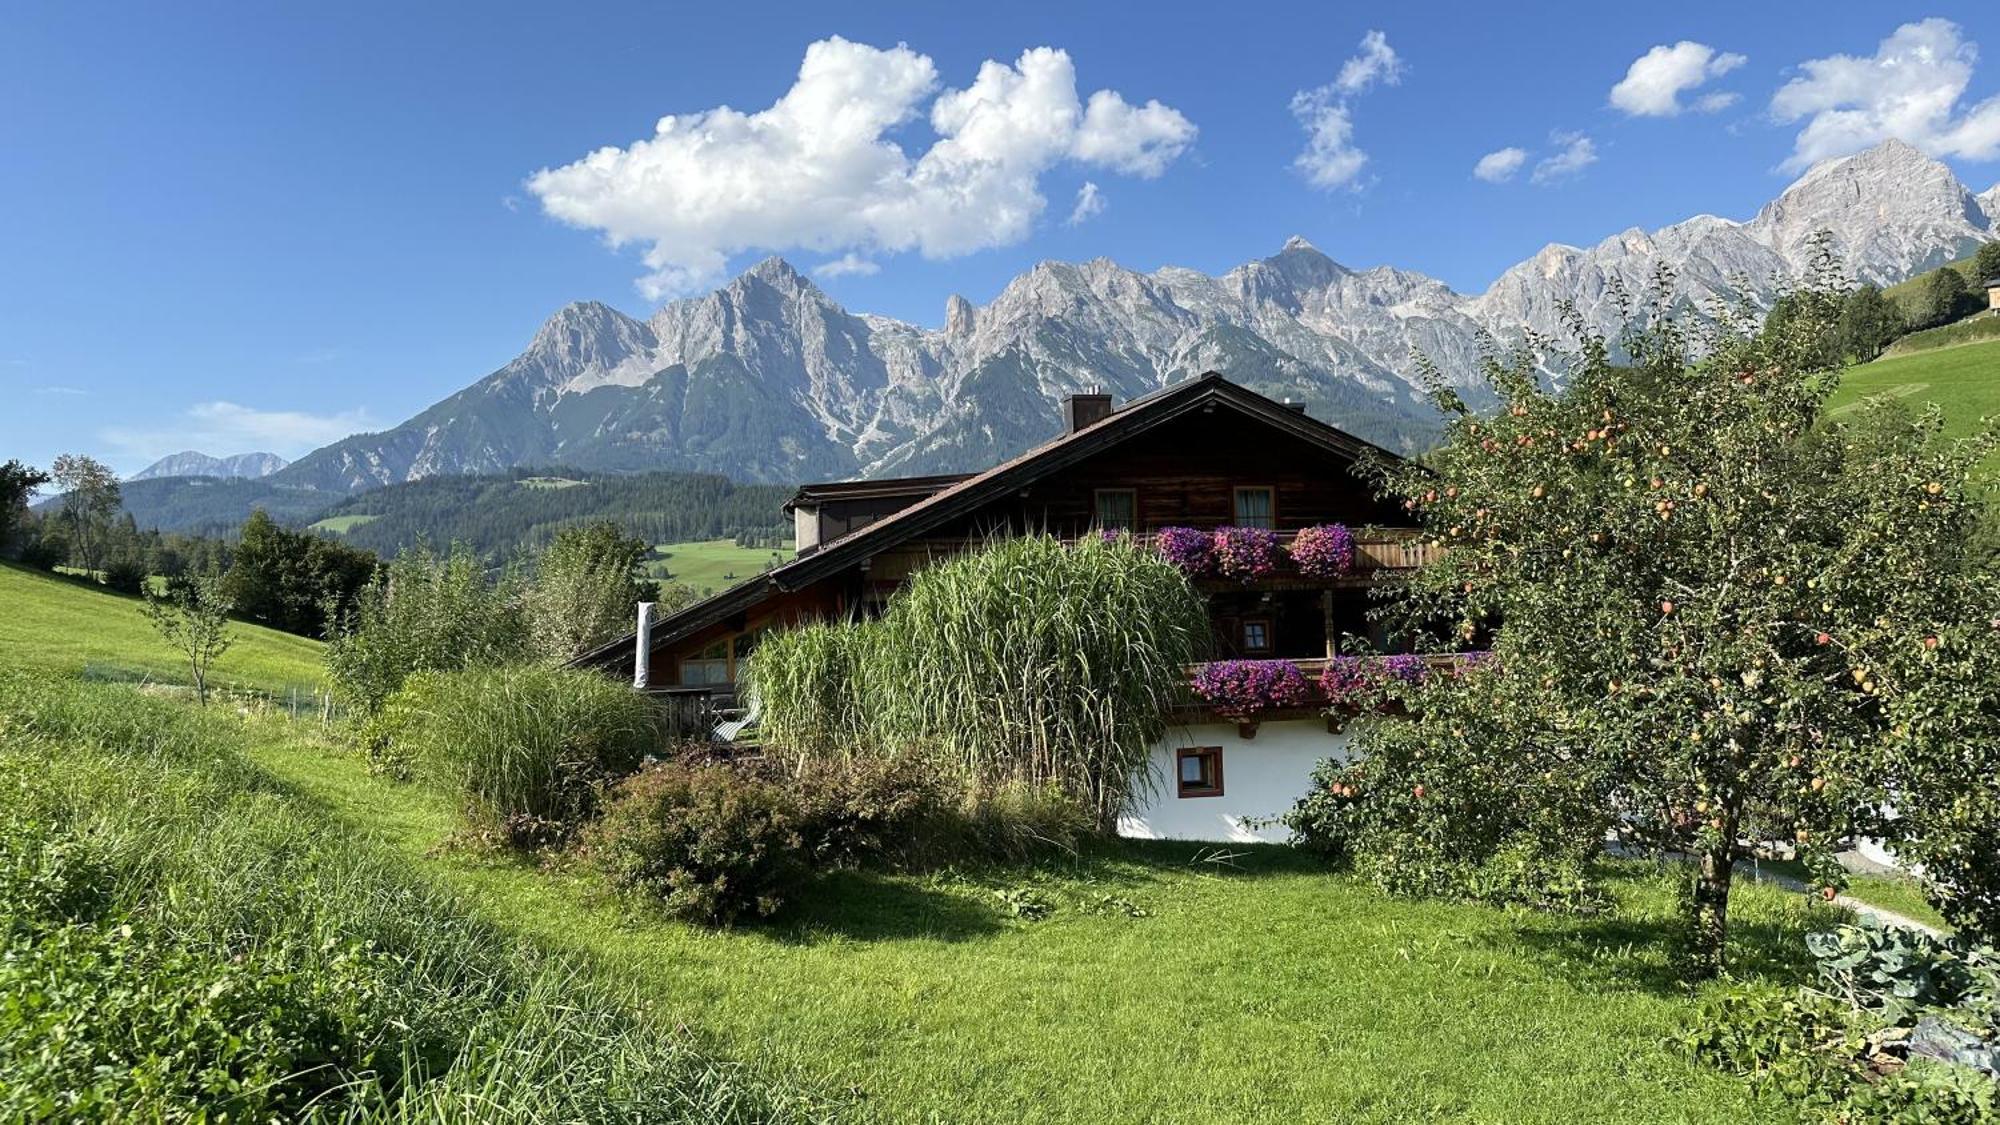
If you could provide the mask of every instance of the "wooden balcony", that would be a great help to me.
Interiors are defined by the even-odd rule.
[[[1280,550],[1277,570],[1270,576],[1250,584],[1256,588],[1326,588],[1330,586],[1365,586],[1440,560],[1444,550],[1416,529],[1357,528],[1352,531],[1354,542],[1354,564],[1349,574],[1333,579],[1305,577],[1292,568],[1285,550],[1298,535],[1298,529],[1275,531]],[[869,564],[869,577],[876,582],[899,582],[930,561],[982,547],[991,541],[985,538],[934,538],[909,541],[874,558]],[[1233,579],[1206,578],[1200,581],[1220,587],[1241,587],[1245,584]],[[1135,541],[1149,545],[1155,532],[1135,533]],[[1069,536],[1065,541],[1076,542],[1089,536]]]

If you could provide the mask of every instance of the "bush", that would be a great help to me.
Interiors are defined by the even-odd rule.
[[[941,860],[940,835],[947,835],[954,810],[947,790],[919,759],[858,757],[849,761],[822,764],[797,781],[808,841],[817,862],[838,867],[878,864],[908,868],[924,867]]]
[[[437,673],[415,679],[372,732],[385,743],[370,754],[388,769],[406,768],[427,784],[462,797],[474,829],[494,833],[512,846],[537,846],[566,838],[597,812],[604,785],[634,770],[665,741],[661,714],[649,700],[620,684],[588,671],[526,667]]]
[[[149,572],[142,559],[128,554],[109,561],[104,570],[104,585],[115,592],[135,596],[146,592]]]
[[[809,818],[798,792],[784,780],[759,771],[725,764],[675,761],[657,764],[615,786],[602,819],[585,833],[585,852],[617,889],[655,901],[671,916],[707,924],[728,924],[742,917],[767,917],[777,910],[787,895],[810,871],[808,840]]]

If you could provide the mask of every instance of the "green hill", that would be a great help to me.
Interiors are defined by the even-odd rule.
[[[184,661],[164,643],[142,614],[140,599],[113,593],[93,584],[0,563],[0,667],[43,667],[108,679],[161,682],[179,685],[190,683]],[[226,686],[275,693],[323,687],[320,642],[240,622],[234,628],[235,644],[215,663],[213,681]]]
[[[441,476],[387,487],[350,498],[320,514],[313,528],[336,534],[343,543],[387,556],[424,538],[437,545],[461,540],[492,557],[541,548],[563,526],[608,519],[649,543],[733,540],[740,534],[760,542],[789,545],[792,529],[781,508],[793,489],[787,486],[737,484],[720,475],[673,472],[589,473],[570,470],[524,470],[473,476]]]
[[[1982,416],[2000,417],[2000,339],[1895,356],[1849,369],[1832,401],[1830,410],[1836,417],[1854,410],[1866,396],[1883,395],[1904,399],[1914,408],[1933,401],[1944,410],[1947,434],[1972,433]],[[2000,469],[2000,464],[1990,460],[1986,467],[1990,476]]]
[[[697,591],[721,590],[760,573],[770,566],[788,561],[795,555],[789,547],[741,547],[730,538],[704,541],[664,543],[655,548],[648,568],[654,576],[686,585]]]
[[[275,485],[263,480],[204,477],[162,477],[120,483],[122,505],[142,530],[213,536],[232,536],[255,510],[262,509],[283,525],[294,526],[310,521],[339,498],[313,490]],[[38,511],[51,511],[62,501],[54,496],[35,505]]]

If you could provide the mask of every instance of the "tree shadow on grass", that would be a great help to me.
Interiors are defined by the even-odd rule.
[[[768,937],[787,944],[810,945],[829,940],[873,941],[922,940],[957,942],[993,935],[1004,928],[995,904],[977,900],[966,893],[926,886],[914,880],[861,871],[834,871],[807,882],[775,917],[758,928]]]
[[[1555,976],[1605,989],[1642,991],[1661,996],[1685,996],[1691,985],[1681,969],[1686,930],[1676,916],[1655,913],[1635,914],[1616,906],[1604,915],[1576,918],[1522,917],[1518,924],[1489,936],[1491,944],[1527,953]],[[1812,978],[1813,962],[1805,947],[1805,935],[1832,923],[1807,911],[1787,911],[1778,916],[1737,917],[1730,921],[1726,957],[1728,974],[1739,979],[1800,984]]]

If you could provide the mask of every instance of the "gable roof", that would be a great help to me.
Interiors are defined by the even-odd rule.
[[[1370,457],[1398,462],[1400,455],[1304,414],[1302,409],[1264,397],[1211,371],[1131,400],[1096,422],[1060,436],[985,471],[964,478],[899,511],[821,545],[819,549],[660,619],[653,627],[653,645],[667,644],[745,611],[774,594],[796,590],[833,575],[903,541],[922,534],[1116,444],[1191,413],[1226,406],[1326,450],[1353,460]],[[632,651],[637,634],[629,633],[572,660],[573,665],[607,664]]]

